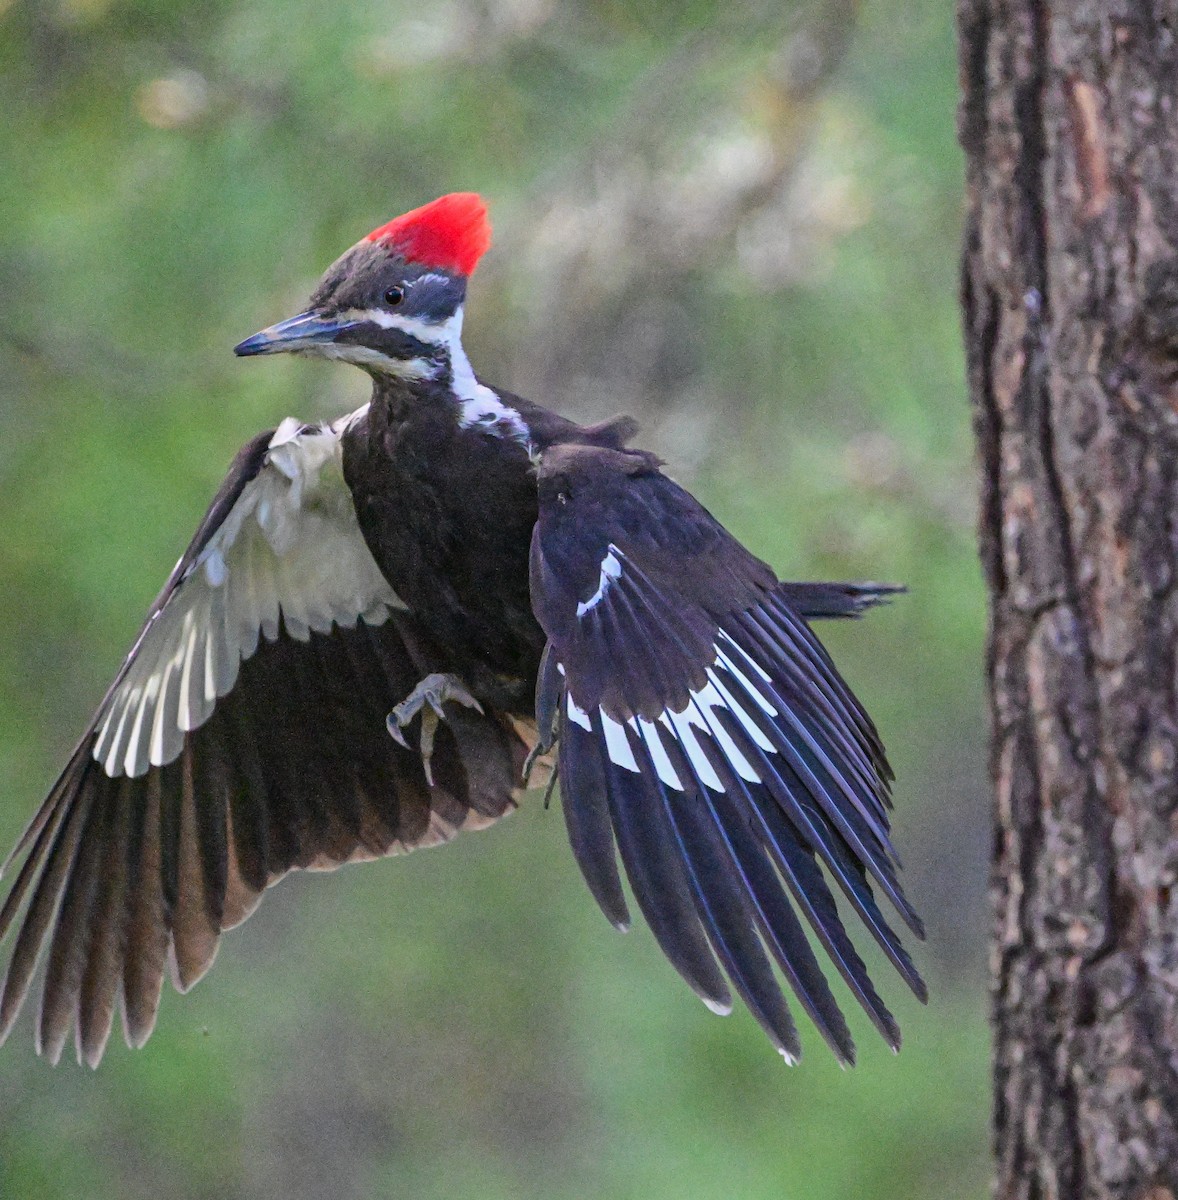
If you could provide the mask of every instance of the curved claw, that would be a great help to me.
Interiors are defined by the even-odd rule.
[[[433,673],[420,681],[409,695],[392,709],[386,720],[387,732],[401,745],[410,748],[404,731],[417,716],[421,716],[421,730],[419,740],[419,750],[427,783],[433,787],[431,762],[437,728],[441,720],[445,719],[444,707],[445,702],[454,702],[483,713],[482,705],[456,676],[444,673]]]

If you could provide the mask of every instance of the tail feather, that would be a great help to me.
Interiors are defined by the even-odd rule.
[[[806,619],[857,618],[871,608],[890,603],[894,596],[908,592],[904,585],[869,582],[782,582],[777,589],[777,594]]]

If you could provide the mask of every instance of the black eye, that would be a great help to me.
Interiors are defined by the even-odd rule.
[[[390,306],[395,306],[401,303],[404,298],[404,289],[399,286],[395,286],[388,289],[384,294],[384,302]]]

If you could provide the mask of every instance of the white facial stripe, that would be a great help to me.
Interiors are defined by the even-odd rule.
[[[578,603],[576,614],[579,619],[601,602],[613,581],[621,576],[622,570],[621,560],[625,558],[617,547],[611,543],[601,565],[599,581],[597,589],[586,601]]]
[[[451,317],[440,327],[445,333],[444,341],[450,357],[453,389],[456,395],[465,402],[479,399],[485,396],[497,400],[494,391],[478,383],[461,341],[461,336],[464,319],[464,309],[460,305]]]
[[[431,356],[408,359],[395,358],[371,347],[345,343],[333,343],[318,348],[317,352],[326,357],[358,365],[378,368],[384,373],[407,379],[426,379],[438,375],[438,365]],[[430,346],[439,347],[450,345],[447,327],[450,322],[437,324],[375,308],[371,309],[350,309],[340,314],[341,319],[356,322],[370,322],[384,329],[396,329]]]
[[[450,361],[453,391],[462,403],[458,422],[463,429],[482,424],[494,435],[501,437],[503,433],[525,446],[530,446],[530,432],[518,411],[504,404],[494,390],[478,382],[462,344],[461,337],[465,310],[460,306],[448,320],[439,325],[429,327],[434,333],[434,343],[446,347]]]
[[[459,422],[461,427],[468,428],[477,425],[485,425],[490,433],[498,436],[505,434],[530,450],[531,444],[530,431],[518,411],[503,403],[495,391],[477,380],[461,341],[461,334],[464,314],[461,306],[443,327],[447,333],[447,346],[450,358],[453,391],[462,401]]]
[[[447,342],[445,330],[448,323],[433,323],[381,309],[352,309],[340,314],[341,318],[348,321],[364,321],[373,323],[385,329],[397,329],[421,341],[434,345],[441,345]]]
[[[446,321],[436,323],[378,308],[348,310],[340,316],[351,321],[366,321],[388,330],[395,329],[432,347],[446,351],[450,363],[453,392],[461,402],[459,422],[462,429],[480,425],[496,436],[507,436],[530,448],[530,432],[518,411],[503,403],[494,391],[477,380],[461,341],[464,316],[463,306],[459,306]],[[334,344],[319,349],[323,355],[363,366],[376,366],[385,372],[402,378],[421,379],[437,377],[439,365],[430,359],[397,360],[369,348],[343,344]]]

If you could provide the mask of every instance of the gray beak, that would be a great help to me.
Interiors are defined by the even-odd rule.
[[[354,326],[357,322],[342,320],[329,316],[317,310],[309,310],[275,324],[242,341],[234,347],[234,353],[239,356],[252,356],[316,348],[334,342],[341,332]]]

